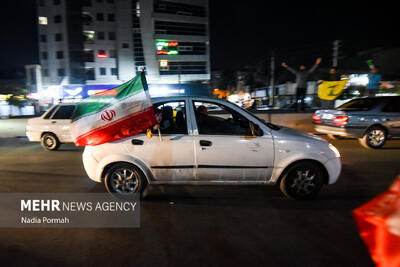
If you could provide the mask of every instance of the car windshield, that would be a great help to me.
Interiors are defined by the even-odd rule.
[[[339,110],[370,110],[378,101],[378,99],[376,98],[361,98],[359,99],[355,99],[347,102],[336,108]]]

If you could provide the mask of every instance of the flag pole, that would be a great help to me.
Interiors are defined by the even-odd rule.
[[[159,140],[162,142],[163,141],[160,129],[160,125],[158,123],[157,126],[159,136]]]

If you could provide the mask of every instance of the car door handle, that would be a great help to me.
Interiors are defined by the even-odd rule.
[[[200,140],[200,142],[199,142],[201,146],[212,146],[212,142],[207,140]]]
[[[58,122],[55,121],[50,122],[54,124]]]
[[[133,145],[143,145],[144,143],[144,141],[142,140],[136,139],[134,139],[131,141]]]

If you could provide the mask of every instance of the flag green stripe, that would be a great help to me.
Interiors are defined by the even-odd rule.
[[[140,75],[135,78],[121,85],[114,89],[118,92],[116,96],[111,96],[105,95],[101,96],[97,95],[91,96],[79,103],[78,103],[74,113],[72,121],[75,121],[101,111],[115,104],[116,101],[121,101],[136,94],[142,92],[140,91],[144,89],[143,82]],[[106,100],[111,102],[102,102]]]

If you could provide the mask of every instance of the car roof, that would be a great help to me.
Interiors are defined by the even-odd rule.
[[[159,97],[151,98],[152,102],[159,102],[172,100],[171,101],[177,100],[190,99],[202,100],[206,100],[219,101],[226,102],[226,100],[222,99],[205,96],[168,96],[166,97]]]

